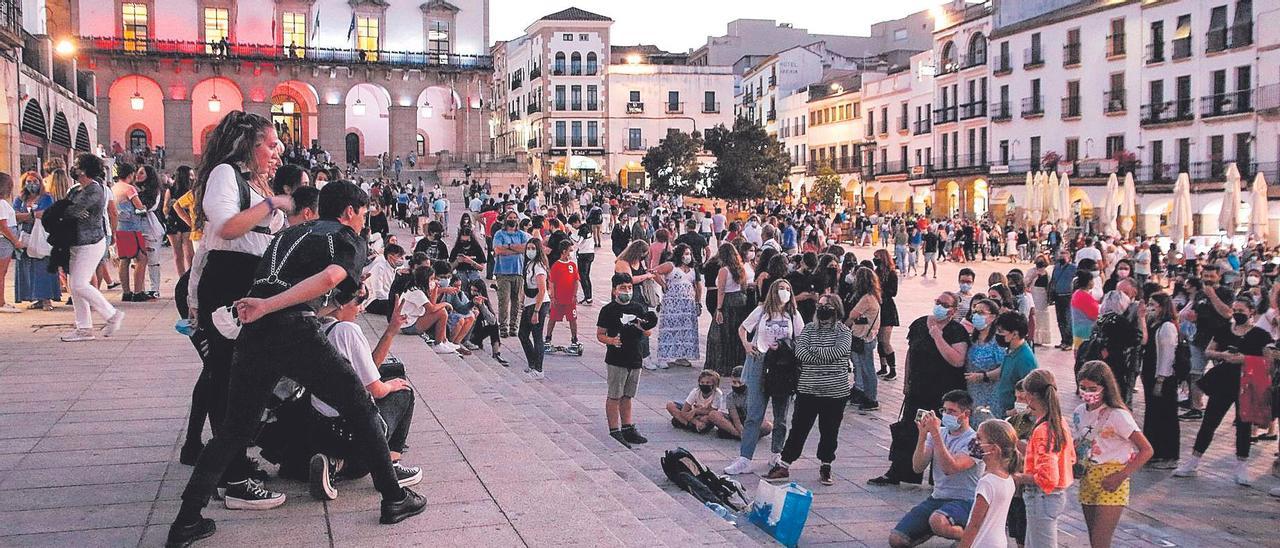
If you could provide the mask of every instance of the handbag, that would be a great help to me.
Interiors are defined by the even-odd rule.
[[[798,384],[799,374],[798,362],[790,340],[782,340],[773,348],[767,351],[764,357],[763,366],[762,384],[767,394],[771,396],[785,396],[794,393]]]
[[[147,213],[148,225],[147,236],[154,239],[162,239],[165,237],[166,231],[164,224],[160,222],[156,213],[153,211]]]
[[[1273,418],[1271,393],[1272,389],[1272,383],[1269,360],[1260,356],[1244,356],[1244,363],[1241,370],[1240,390],[1237,405],[1237,411],[1239,419],[1244,422],[1259,426],[1264,426],[1270,424]]]

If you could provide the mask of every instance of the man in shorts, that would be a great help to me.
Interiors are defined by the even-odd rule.
[[[632,400],[636,394],[642,363],[640,348],[641,342],[657,324],[657,316],[633,299],[633,283],[629,273],[617,273],[612,276],[612,300],[601,309],[597,323],[597,340],[606,346],[607,388],[606,413],[610,436],[626,447],[646,443],[647,439],[637,432],[632,416]]]
[[[576,314],[577,295],[579,280],[578,267],[571,259],[570,249],[573,244],[569,239],[559,240],[556,251],[559,258],[551,265],[549,277],[551,300],[548,321],[546,328],[545,348],[548,353],[553,349],[552,334],[558,321],[568,320],[571,334],[571,345],[566,349],[571,353],[581,355],[582,347],[578,339],[578,328]]]
[[[912,460],[915,473],[922,473],[927,464],[931,470],[934,488],[930,496],[907,512],[890,533],[889,543],[892,548],[907,548],[919,545],[935,535],[954,540],[960,539],[969,516],[975,498],[978,480],[984,469],[982,462],[970,456],[969,447],[976,438],[976,431],[970,427],[973,401],[970,395],[962,390],[953,390],[943,395],[943,407],[936,411],[925,409],[917,421],[919,434]]]

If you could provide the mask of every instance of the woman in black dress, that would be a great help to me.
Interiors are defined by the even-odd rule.
[[[893,328],[900,325],[899,315],[895,300],[898,289],[898,277],[897,268],[889,252],[885,249],[877,249],[873,255],[874,269],[879,279],[881,292],[881,325],[877,339],[880,362],[880,367],[877,374],[887,380],[896,379],[896,354],[891,342]]]

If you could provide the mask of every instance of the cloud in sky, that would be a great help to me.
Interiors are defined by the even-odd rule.
[[[727,22],[737,19],[772,19],[823,34],[867,35],[873,23],[894,19],[941,4],[945,0],[790,0],[783,2],[775,0],[649,0],[635,3],[612,0],[563,0],[541,1],[515,0],[491,0],[490,11],[491,39],[508,40],[522,35],[525,28],[538,18],[570,7],[576,7],[610,17],[614,20],[611,42],[618,45],[649,43],[670,51],[681,52],[699,47],[705,43],[707,36],[725,35]]]

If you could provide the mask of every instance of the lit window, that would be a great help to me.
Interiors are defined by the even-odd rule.
[[[376,17],[362,16],[357,16],[357,49],[361,50],[365,52],[365,59],[369,61],[376,61],[379,48],[379,21]]]
[[[214,48],[213,44],[229,38],[229,10],[225,8],[204,8],[204,27],[206,47],[207,53],[214,53]]]
[[[148,5],[141,3],[124,3],[122,7],[122,16],[124,45],[125,51],[146,51],[149,37]]]
[[[282,29],[281,44],[295,49],[289,53],[291,57],[304,57],[304,49],[307,44],[307,16],[305,13],[293,12],[286,12],[282,14]]]
[[[428,25],[427,40],[428,40],[427,49],[429,54],[435,54],[440,56],[440,61],[447,63],[447,56],[451,51],[450,41],[451,37],[450,30],[450,22],[442,20],[431,20]]]

